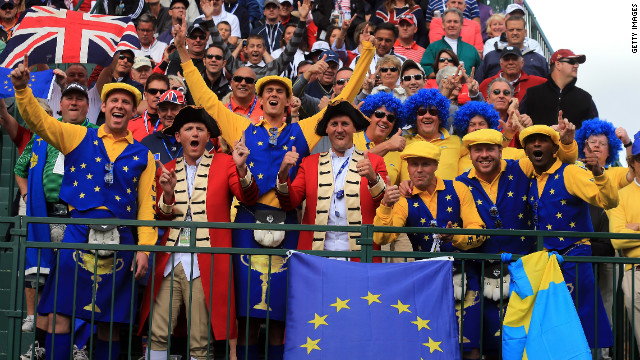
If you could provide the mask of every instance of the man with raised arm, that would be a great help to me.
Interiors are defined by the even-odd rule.
[[[71,218],[154,220],[154,187],[155,163],[148,149],[134,140],[127,126],[141,98],[140,92],[132,86],[124,83],[111,83],[104,86],[102,92],[102,110],[105,114],[105,124],[96,129],[60,122],[45,113],[27,86],[30,76],[26,60],[10,73],[19,111],[28,126],[39,136],[65,155],[64,166],[65,173],[60,190],[60,199],[68,204]],[[137,279],[147,273],[148,255],[143,252],[118,251],[116,256],[113,251],[101,250],[79,251],[70,250],[58,250],[59,264],[51,272],[39,304],[38,312],[49,316],[49,326],[46,341],[46,353],[56,360],[68,360],[71,350],[71,316],[97,323],[96,359],[118,359],[120,350],[119,333],[120,324],[131,322],[130,305],[134,297],[132,292],[133,270]],[[62,241],[73,243],[118,243],[128,245],[134,245],[133,227],[125,226],[102,226],[68,225]],[[158,236],[154,227],[137,227],[138,243],[142,245],[154,245]],[[94,276],[95,266],[100,270],[100,277]],[[75,293],[75,300],[69,297]]]
[[[174,26],[175,44],[181,59],[184,75],[196,104],[202,106],[216,121],[227,144],[234,144],[243,137],[250,152],[247,162],[256,179],[260,195],[257,206],[250,206],[241,203],[235,221],[242,223],[254,223],[258,219],[297,224],[296,211],[282,212],[274,190],[278,169],[273,164],[279,164],[288,150],[295,146],[301,157],[307,156],[319,141],[321,137],[315,133],[316,125],[323,115],[324,111],[296,123],[288,124],[285,121],[292,94],[292,85],[289,79],[278,76],[266,76],[259,79],[256,84],[258,104],[263,110],[263,119],[254,124],[243,116],[235,114],[220,102],[215,94],[206,88],[204,80],[192,63],[185,46],[185,24]],[[286,282],[286,265],[282,257],[272,256],[270,262],[257,256],[251,257],[236,255],[234,259],[234,269],[237,305],[239,321],[238,358],[244,358],[247,350],[250,354],[249,359],[257,359],[257,342],[260,319],[269,316],[269,359],[281,359],[283,352]],[[284,236],[281,232],[234,230],[233,245],[240,248],[261,247],[256,238],[273,247],[297,248],[297,233],[291,232]],[[363,44],[362,63],[338,98],[352,102],[359,90],[375,49],[369,40]],[[266,304],[266,283],[262,288],[261,271],[252,269],[268,270],[258,265],[261,261],[265,264],[282,265],[269,272],[269,305]],[[306,1],[298,7],[304,18],[309,10],[309,3]],[[247,294],[249,276],[253,292]],[[295,175],[298,165],[291,169],[291,178]],[[280,238],[280,242],[276,244],[269,242],[273,238]],[[248,323],[249,337],[245,337]]]

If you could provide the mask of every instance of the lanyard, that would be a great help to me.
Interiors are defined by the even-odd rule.
[[[178,151],[175,158],[169,150],[166,144],[166,143],[165,139],[162,139],[162,142],[168,155],[171,160],[170,161],[175,159],[183,150],[183,147],[181,147]]]
[[[340,175],[342,172],[346,167],[350,159],[351,158],[347,158],[341,166],[338,171],[335,177],[335,181],[337,181],[337,179]]]
[[[254,97],[252,105],[247,115],[249,117],[251,116],[252,112],[253,112],[257,102],[257,98],[254,94]],[[231,101],[229,101],[228,106],[229,110],[233,111],[231,104]]]
[[[270,51],[270,53],[272,53],[274,49],[273,48],[274,44],[272,43],[274,39],[280,24],[280,22],[277,22],[279,23],[272,26],[268,25],[270,24],[265,24],[265,28],[267,36],[268,44]],[[270,27],[275,30],[272,31],[269,29]]]

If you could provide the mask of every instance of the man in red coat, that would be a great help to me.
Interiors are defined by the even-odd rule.
[[[328,136],[331,144],[330,151],[309,156],[303,159],[294,182],[289,179],[289,171],[296,163],[299,156],[294,148],[285,155],[278,174],[277,187],[277,195],[281,205],[286,210],[294,209],[306,198],[307,202],[302,223],[314,225],[350,225],[371,224],[375,215],[375,211],[384,195],[387,172],[384,160],[380,156],[356,149],[353,143],[353,134],[368,127],[370,121],[347,101],[340,101],[329,104],[323,117],[316,127],[316,133],[321,136]],[[315,250],[348,251],[360,250],[360,245],[355,244],[360,233],[330,232],[316,232],[302,231],[299,237],[298,249]]]
[[[206,145],[214,128],[205,118],[203,109],[190,106],[182,109],[166,132],[174,132],[178,142],[182,144],[184,156],[163,165],[158,162],[157,191],[158,218],[164,220],[211,222],[230,222],[230,212],[231,200],[234,195],[244,203],[253,204],[258,200],[258,188],[245,162],[249,152],[243,142],[235,143],[233,156],[220,153],[206,153]],[[154,278],[146,289],[140,323],[144,324],[149,315],[152,301],[150,352],[149,360],[166,360],[168,334],[175,328],[182,303],[186,306],[186,316],[191,319],[190,328],[190,357],[197,359],[207,359],[209,320],[216,341],[237,337],[233,287],[229,288],[230,270],[230,255],[198,253],[194,255],[187,253],[157,253]],[[197,228],[195,239],[195,247],[231,247],[231,229]],[[190,246],[190,228],[169,228],[161,242],[162,246]]]

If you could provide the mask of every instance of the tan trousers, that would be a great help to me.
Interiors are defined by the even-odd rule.
[[[633,324],[636,341],[636,343],[640,351],[640,270],[636,269],[635,274],[632,274],[632,270],[630,269],[624,272],[622,284],[622,288],[624,296],[624,300],[625,306],[629,320]]]
[[[412,252],[413,250],[411,243],[406,233],[399,233],[395,241],[389,244],[381,246],[381,250],[386,251]],[[405,258],[396,257],[394,258],[385,258],[384,262],[393,263],[397,263],[410,262],[415,260],[412,258],[407,258],[405,261]]]
[[[177,322],[181,304],[186,304],[187,318],[191,317],[190,340],[190,356],[199,360],[207,358],[208,334],[208,321],[209,315],[207,309],[202,285],[200,277],[193,279],[191,306],[189,311],[189,295],[190,291],[189,281],[186,276],[181,263],[174,267],[173,289],[172,298],[170,296],[172,282],[169,274],[163,279],[153,306],[151,337],[151,350],[167,351],[168,335],[174,331]],[[168,329],[169,319],[169,309],[171,305],[171,330]]]

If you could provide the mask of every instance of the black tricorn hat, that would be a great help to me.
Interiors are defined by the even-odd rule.
[[[318,136],[327,136],[326,129],[330,120],[337,116],[347,116],[352,120],[357,131],[361,131],[367,128],[370,123],[370,119],[365,116],[361,111],[353,106],[349,101],[343,100],[336,101],[333,101],[328,104],[322,118],[317,124],[315,131]]]
[[[210,133],[211,139],[222,135],[216,123],[202,107],[192,106],[186,106],[179,111],[179,112],[176,116],[171,126],[162,130],[167,134],[173,135],[181,129],[183,125],[191,122],[195,122],[204,124]]]

